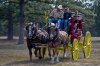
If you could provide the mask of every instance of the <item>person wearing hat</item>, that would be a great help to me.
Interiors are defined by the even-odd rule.
[[[63,26],[65,31],[67,31],[68,30],[69,20],[71,18],[72,14],[69,9],[70,8],[64,8],[64,12],[63,19],[63,23],[64,25]]]
[[[51,11],[50,16],[48,21],[49,25],[49,27],[52,26],[51,23],[55,23],[56,24],[57,22],[57,28],[61,29],[61,25],[64,12],[62,10],[62,5],[59,5],[59,6]]]
[[[77,11],[76,12],[74,17],[75,21],[74,19],[74,24],[77,23],[77,31],[78,33],[76,34],[82,35],[82,20],[83,22],[81,14]]]
[[[77,10],[75,13],[75,16],[73,16],[73,21],[71,21],[71,32],[70,30],[71,37],[71,41],[72,43],[75,38],[79,40],[81,39],[79,38],[82,34],[82,16],[80,15],[79,14]]]
[[[71,24],[71,32],[74,28],[74,26],[77,22],[77,28],[82,30],[82,16],[77,12],[79,11],[76,11],[74,16],[70,18],[72,19],[70,20]]]

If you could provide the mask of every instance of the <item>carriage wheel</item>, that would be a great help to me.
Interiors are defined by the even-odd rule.
[[[89,31],[86,32],[86,33],[84,45],[84,56],[85,58],[89,58],[90,57],[91,47],[91,35]]]
[[[79,49],[78,40],[76,39],[74,39],[73,44],[72,50],[73,48],[72,52],[72,56],[73,60],[77,60],[78,58]]]

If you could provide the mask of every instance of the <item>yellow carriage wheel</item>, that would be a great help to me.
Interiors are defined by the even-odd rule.
[[[78,60],[79,49],[78,40],[76,39],[74,39],[73,44],[72,50],[73,48],[72,52],[72,56],[73,60]]]
[[[84,54],[85,58],[89,58],[90,57],[91,49],[91,34],[88,30],[86,33],[84,45]]]

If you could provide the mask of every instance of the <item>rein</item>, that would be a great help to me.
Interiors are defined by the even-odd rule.
[[[57,32],[55,38],[54,36],[53,41],[57,40],[58,39],[60,34],[58,33],[60,32]]]
[[[37,34],[37,30],[35,30],[35,35],[34,33],[32,39],[35,39],[37,37],[36,32]]]

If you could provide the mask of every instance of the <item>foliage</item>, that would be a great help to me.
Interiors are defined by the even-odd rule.
[[[89,8],[85,8],[87,5],[83,3],[87,1],[85,0],[79,0],[81,1],[77,0],[25,0],[25,13],[24,11],[25,17],[25,24],[28,22],[32,21],[33,22],[37,23],[37,22],[42,26],[46,25],[45,24],[45,19],[44,17],[45,11],[51,10],[52,9],[51,4],[58,5],[60,4],[64,6],[64,7],[68,7],[72,10],[74,11],[77,10],[81,13],[82,13],[83,17],[83,21],[86,22],[82,25],[84,26],[84,30],[87,30],[88,27],[88,29],[95,24],[94,15],[94,11],[93,13],[94,9],[93,11],[94,7],[93,9],[94,6],[90,8],[89,6]],[[0,35],[6,35],[7,33],[7,22],[8,24],[7,19],[7,12],[8,14],[7,10],[10,9],[13,15],[13,21],[14,25],[13,23],[14,29],[14,35],[17,35],[18,34],[19,24],[19,0],[0,0],[0,31],[1,29]]]
[[[94,4],[95,14],[95,20],[96,20],[95,24],[93,28],[94,28],[95,33],[92,33],[96,36],[100,36],[99,32],[100,34],[100,0],[96,0]]]

